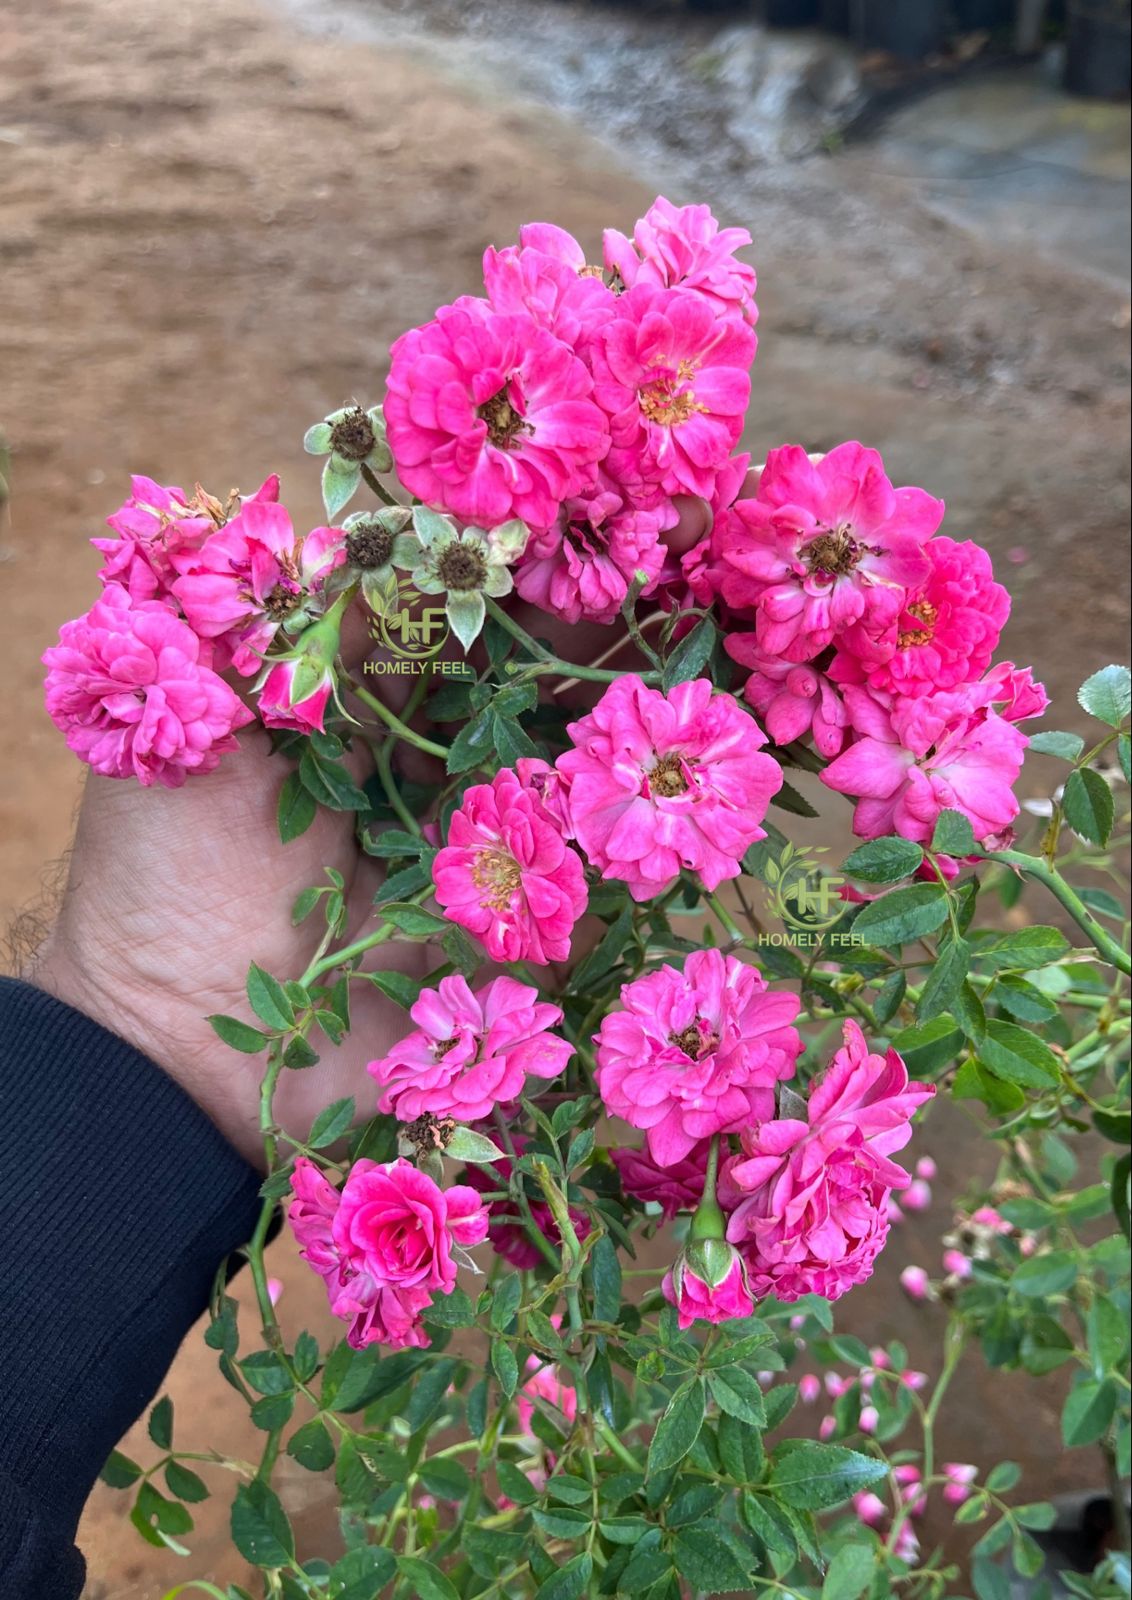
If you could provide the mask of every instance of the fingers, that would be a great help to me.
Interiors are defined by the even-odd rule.
[[[685,495],[675,495],[672,502],[679,512],[679,519],[675,526],[660,535],[672,555],[681,556],[698,544],[711,530],[713,518],[711,508],[707,501],[697,496]]]

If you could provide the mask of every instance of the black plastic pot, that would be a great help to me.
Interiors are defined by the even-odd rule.
[[[1132,85],[1132,21],[1127,10],[1119,16],[1115,6],[1071,4],[1068,9],[1064,85],[1069,92],[1094,99],[1127,99]]]
[[[945,0],[866,0],[861,4],[863,44],[885,50],[904,59],[917,60],[938,50],[943,40]]]
[[[820,0],[763,0],[762,11],[766,26],[787,28],[812,26],[819,22]]]

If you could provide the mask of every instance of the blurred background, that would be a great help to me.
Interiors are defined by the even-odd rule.
[[[404,0],[54,0],[50,8],[0,1],[0,569],[6,683],[0,702],[0,928],[25,909],[48,916],[58,863],[68,844],[81,773],[42,711],[39,655],[62,621],[90,605],[97,562],[86,541],[126,496],[130,471],[223,494],[279,470],[296,520],[316,517],[317,477],[300,450],[304,427],[344,401],[380,399],[390,339],[460,292],[476,292],[482,248],[511,241],[523,220],[550,219],[578,234],[595,257],[605,224],[627,230],[655,195],[710,202],[725,221],[751,227],[762,315],[747,446],[758,458],[783,441],[822,450],[847,437],[880,447],[893,478],[945,496],[950,534],[982,540],[1016,598],[1005,653],[1036,665],[1054,697],[1053,726],[1077,727],[1076,686],[1089,672],[1128,653],[1129,4],[1124,0],[769,0],[760,8],[701,0]],[[951,1199],[979,1181],[963,1115],[941,1106],[922,1142],[941,1165],[935,1203],[897,1233],[875,1280],[848,1300],[837,1322],[871,1340],[904,1338],[917,1366],[933,1370],[942,1318],[901,1298],[896,1275],[911,1260],[936,1270]],[[1058,1382],[998,1374],[961,1386],[943,1427],[945,1459],[1023,1462],[1027,1499],[1094,1486],[1057,1449]],[[99,1489],[85,1520],[91,1600],[152,1600],[189,1575],[239,1582],[242,1564],[226,1554],[224,1498],[202,1508],[189,1561],[147,1549],[126,1522],[126,1497]],[[181,1441],[253,1450],[208,1353],[191,1339],[171,1378]],[[280,1242],[275,1248],[285,1326],[327,1328],[318,1284]],[[334,1547],[325,1484],[294,1465],[288,1500],[313,1554]],[[1040,757],[1022,775],[1024,794],[1046,793],[1056,774]]]

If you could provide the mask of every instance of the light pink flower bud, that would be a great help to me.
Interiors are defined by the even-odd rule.
[[[826,1371],[824,1378],[825,1389],[828,1395],[835,1399],[841,1396],[849,1386],[850,1380],[833,1371]]]
[[[922,1266],[911,1265],[902,1270],[900,1277],[900,1283],[907,1294],[916,1301],[922,1301],[928,1296],[930,1281],[928,1273]]]
[[[852,1507],[861,1523],[872,1528],[881,1526],[887,1518],[888,1512],[885,1504],[878,1495],[871,1491],[861,1491],[852,1498]]]
[[[918,1537],[907,1521],[899,1530],[894,1546],[894,1554],[901,1560],[910,1564],[914,1563],[919,1555],[920,1547]]]
[[[917,1161],[914,1170],[917,1177],[929,1182],[934,1181],[938,1174],[937,1163],[929,1156],[924,1156]]]
[[[822,1441],[826,1441],[830,1439],[836,1431],[836,1420],[832,1415],[828,1415],[822,1419],[819,1428],[819,1437]]]
[[[969,1463],[944,1463],[943,1472],[946,1482],[943,1492],[944,1499],[949,1505],[958,1506],[970,1497],[972,1487],[977,1477],[977,1466]]]
[[[744,1263],[738,1251],[721,1239],[703,1239],[692,1242],[679,1256],[671,1272],[665,1277],[662,1287],[665,1298],[677,1307],[679,1327],[686,1329],[696,1321],[715,1323],[751,1316],[754,1308]]]
[[[962,1252],[956,1249],[949,1249],[943,1253],[942,1263],[946,1272],[963,1280],[970,1277],[973,1269],[970,1259]]]
[[[900,1382],[906,1387],[914,1391],[919,1391],[928,1383],[928,1374],[910,1368],[900,1375]]]
[[[901,1202],[905,1211],[916,1213],[924,1211],[930,1207],[932,1200],[932,1191],[930,1185],[921,1178],[914,1178],[902,1193]]]
[[[279,1278],[268,1277],[266,1286],[270,1303],[273,1307],[277,1305],[283,1293],[284,1287],[283,1283]]]
[[[879,1411],[874,1405],[865,1405],[861,1410],[858,1425],[861,1432],[868,1434],[874,1433],[879,1423]]]
[[[819,1397],[821,1393],[821,1382],[816,1374],[808,1373],[801,1376],[798,1382],[799,1398],[806,1404],[814,1403]]]

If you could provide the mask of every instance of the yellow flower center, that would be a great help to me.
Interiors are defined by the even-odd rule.
[[[481,892],[481,904],[494,911],[503,911],[509,908],[511,896],[521,885],[521,869],[513,856],[501,850],[483,849],[476,854],[472,866],[472,878],[475,885]]]
[[[934,627],[938,617],[938,609],[925,599],[913,603],[906,607],[906,613],[924,623],[923,629],[912,629],[901,632],[897,639],[898,648],[902,649],[923,645],[931,641],[934,634]]]

